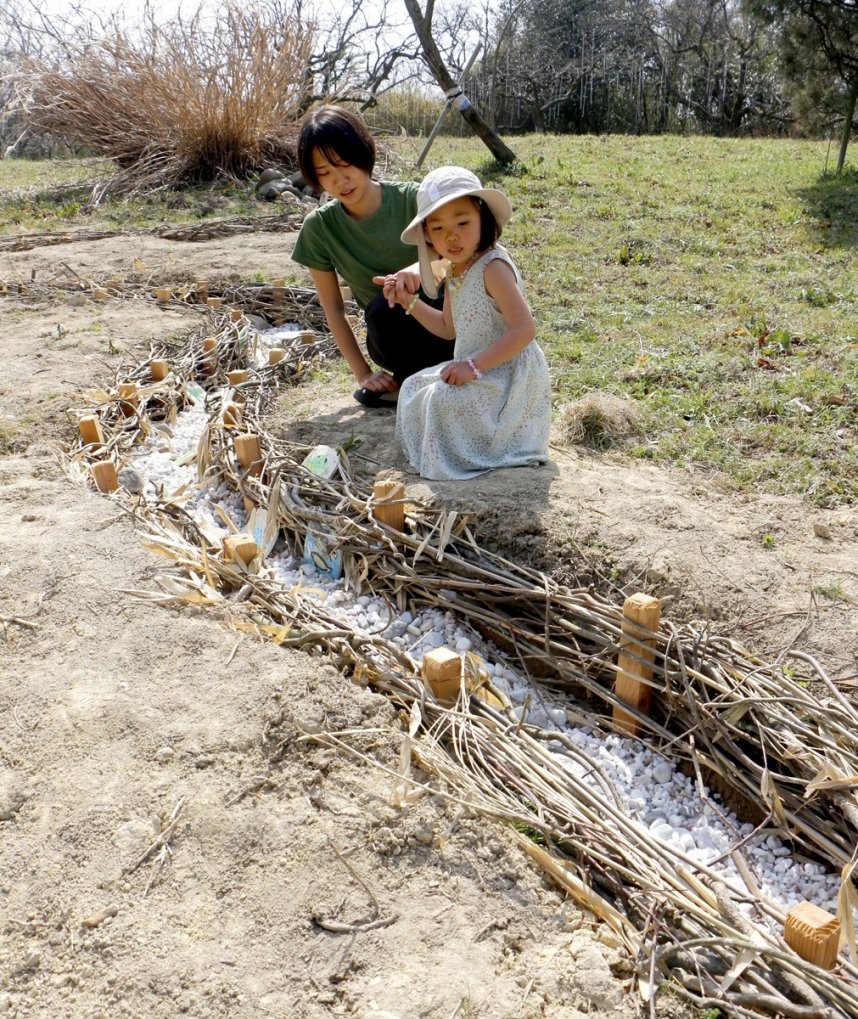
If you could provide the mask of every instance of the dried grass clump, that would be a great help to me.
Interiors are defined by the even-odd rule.
[[[601,449],[608,448],[618,440],[637,430],[637,415],[633,406],[620,398],[610,394],[595,392],[586,395],[579,400],[563,404],[557,414],[558,428],[564,445],[582,444]]]
[[[269,8],[243,9],[231,3],[208,16],[201,7],[193,17],[159,25],[149,19],[133,37],[117,25],[103,39],[78,45],[60,62],[29,61],[23,69],[30,119],[36,131],[64,137],[94,154],[114,160],[120,171],[93,191],[94,205],[108,194],[125,193],[213,180],[222,175],[242,175],[268,161],[293,164],[296,125],[302,111],[313,39],[310,29],[277,19]]]

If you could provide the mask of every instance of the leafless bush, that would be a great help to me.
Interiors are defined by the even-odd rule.
[[[231,2],[212,15],[202,12],[160,26],[150,17],[133,35],[117,24],[101,39],[91,40],[59,60],[24,58],[21,82],[27,91],[29,119],[35,132],[63,137],[97,155],[114,160],[120,170],[92,194],[95,203],[108,194],[212,180],[222,175],[242,175],[266,162],[293,164],[296,123],[300,116],[313,40],[311,28],[275,18],[268,9],[241,9]]]

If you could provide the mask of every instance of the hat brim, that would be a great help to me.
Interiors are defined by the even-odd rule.
[[[444,196],[420,212],[401,233],[402,243],[417,245],[422,290],[431,298],[436,299],[438,292],[432,269],[432,250],[426,239],[423,224],[427,218],[444,205],[461,197],[473,197],[482,199],[492,212],[499,228],[503,227],[511,218],[512,210],[509,200],[500,190],[489,188],[475,188]]]

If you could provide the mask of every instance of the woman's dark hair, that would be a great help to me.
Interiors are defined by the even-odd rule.
[[[313,152],[318,150],[331,162],[350,164],[371,174],[374,168],[376,156],[375,142],[366,124],[357,113],[332,105],[325,105],[308,114],[302,122],[298,143],[298,164],[305,181],[316,190],[322,189],[313,164]]]
[[[478,244],[478,251],[483,252],[492,247],[501,236],[502,228],[487,203],[479,197],[468,195],[478,210],[480,219],[480,234]],[[431,242],[426,231],[426,223],[424,220],[423,228],[427,241],[431,247]]]

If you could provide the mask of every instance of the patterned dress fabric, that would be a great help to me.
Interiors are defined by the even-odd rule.
[[[551,400],[549,370],[543,353],[535,339],[511,360],[483,374],[482,378],[459,386],[449,385],[439,378],[443,363],[407,378],[401,387],[397,410],[396,435],[412,465],[422,477],[434,480],[464,480],[497,468],[531,465],[546,462],[550,426]],[[484,287],[484,267],[498,257],[513,268],[518,286],[523,290],[520,275],[505,249],[497,245],[486,252],[461,279],[450,286],[450,297],[456,334],[453,361],[477,355],[506,332],[505,320]]]

